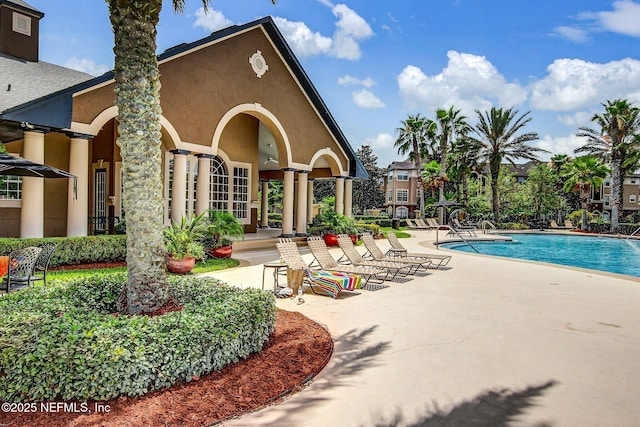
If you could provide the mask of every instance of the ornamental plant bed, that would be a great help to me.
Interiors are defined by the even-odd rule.
[[[108,408],[109,412],[49,412],[37,411],[32,413],[22,412],[18,413],[0,412],[0,424],[15,426],[104,426],[125,425],[131,427],[166,426],[197,426],[208,425],[252,411],[277,402],[284,396],[298,391],[327,364],[333,349],[333,343],[329,332],[320,325],[299,313],[279,310],[276,316],[276,327],[262,351],[219,371],[199,377],[188,383],[179,384],[164,390],[153,392],[141,397],[122,397],[102,402],[86,402],[87,409]],[[77,402],[76,408],[82,408],[82,402]]]

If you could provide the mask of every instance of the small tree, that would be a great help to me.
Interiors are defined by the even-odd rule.
[[[581,205],[582,209],[582,230],[588,230],[587,213],[589,207],[590,193],[592,188],[601,186],[603,180],[609,172],[608,167],[603,164],[601,160],[591,155],[578,157],[567,163],[562,167],[561,174],[566,179],[564,189],[567,191],[573,191],[580,194]]]

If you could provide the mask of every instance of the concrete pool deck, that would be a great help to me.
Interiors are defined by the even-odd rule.
[[[335,300],[306,291],[304,304],[298,305],[296,299],[277,299],[278,308],[300,312],[326,326],[335,340],[335,352],[328,365],[307,388],[268,408],[225,422],[224,426],[401,426],[406,425],[517,426],[635,426],[640,416],[640,356],[640,314],[637,309],[640,298],[640,284],[635,280],[583,270],[441,250],[454,256],[447,268],[378,290],[346,294]],[[275,250],[236,254],[244,266],[209,274],[233,285],[261,287],[263,262],[279,259]],[[401,241],[411,252],[434,251],[435,231],[411,231],[412,237]],[[265,288],[273,288],[269,271]],[[389,242],[380,239],[379,246],[386,250]]]

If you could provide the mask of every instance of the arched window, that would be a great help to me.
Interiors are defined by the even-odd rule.
[[[221,211],[227,211],[229,202],[228,198],[229,192],[229,177],[227,169],[223,161],[219,157],[215,157],[211,159],[210,168],[210,184],[209,207]]]

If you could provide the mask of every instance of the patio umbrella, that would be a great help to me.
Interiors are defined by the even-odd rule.
[[[74,199],[76,194],[77,180],[76,176],[65,171],[46,165],[30,161],[20,157],[15,157],[4,153],[0,153],[0,175],[35,177],[48,178],[74,178]]]

